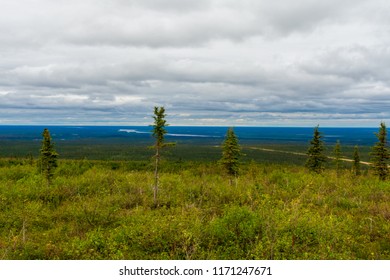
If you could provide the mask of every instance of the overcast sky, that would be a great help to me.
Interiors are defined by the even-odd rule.
[[[165,106],[170,125],[280,126],[379,126],[380,121],[390,121],[390,2],[386,0],[190,0],[0,0],[0,124],[52,124],[151,125],[153,106]]]

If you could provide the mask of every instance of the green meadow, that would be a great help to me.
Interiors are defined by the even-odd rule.
[[[240,174],[231,182],[218,162],[221,155],[221,148],[217,146],[206,146],[178,145],[165,151],[160,172],[160,186],[157,207],[153,202],[153,177],[152,152],[145,144],[131,147],[118,143],[114,145],[55,145],[61,157],[49,188],[36,165],[37,153],[26,156],[32,150],[39,153],[39,143],[26,145],[14,143],[12,150],[2,145],[0,165],[0,259],[189,259],[193,260],[202,259],[353,259],[390,259],[390,181],[379,181],[367,166],[362,165],[362,175],[357,177],[350,172],[350,163],[346,162],[341,173],[337,174],[330,159],[323,174],[313,174],[303,167],[307,156],[293,153],[305,153],[308,146],[244,146]],[[361,148],[361,161],[367,160],[369,148]],[[352,158],[352,147],[343,147],[344,156]],[[328,155],[333,150],[329,146]]]

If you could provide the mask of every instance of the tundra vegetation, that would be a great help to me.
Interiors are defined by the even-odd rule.
[[[303,166],[309,155],[291,154],[257,150],[252,147],[241,147],[246,155],[240,163],[240,172],[233,175],[238,179],[233,187],[226,178],[226,168],[219,163],[222,147],[178,147],[159,164],[159,190],[157,207],[154,196],[155,174],[155,158],[152,151],[145,149],[137,160],[98,159],[80,159],[60,158],[49,186],[37,166],[37,161],[28,158],[0,158],[0,259],[369,259],[390,259],[390,182],[378,175],[378,171],[359,160],[361,156],[365,161],[368,150],[361,147],[359,157],[354,157],[354,147],[343,147],[343,159],[351,159],[338,167],[321,159],[319,172],[314,172]],[[185,153],[197,154],[190,161],[184,158]],[[324,150],[323,156],[334,157],[332,150],[327,155]],[[299,152],[304,154],[305,148],[301,147]]]

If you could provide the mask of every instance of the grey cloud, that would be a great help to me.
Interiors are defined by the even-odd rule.
[[[180,1],[176,0],[152,1],[58,1],[54,2],[42,0],[34,4],[28,1],[16,1],[4,7],[3,14],[8,15],[0,21],[2,34],[0,39],[3,43],[12,42],[27,43],[33,45],[64,43],[70,43],[86,45],[96,44],[111,45],[126,45],[155,47],[178,46],[192,46],[203,45],[213,40],[242,40],[255,36],[281,36],[295,32],[304,32],[312,30],[325,21],[346,17],[350,10],[354,10],[366,1],[331,1],[321,2],[309,0],[299,0],[292,3],[280,0],[270,2],[253,0],[235,1],[212,0],[208,1]],[[15,34],[11,29],[17,29],[21,31]]]
[[[329,75],[348,78],[355,81],[368,80],[389,80],[390,76],[390,71],[388,67],[390,60],[390,48],[387,46],[381,46],[381,45],[368,48],[368,47],[356,45],[351,47],[346,47],[329,50],[322,54],[316,59],[312,59],[301,66],[308,72],[319,75]]]
[[[56,112],[55,122],[103,123],[116,122],[142,123],[149,122],[150,108],[156,105],[166,106],[176,124],[240,124],[285,123],[288,118],[300,124],[308,124],[310,120],[328,120],[332,123],[350,123],[360,117],[368,122],[376,118],[389,119],[390,74],[388,67],[390,60],[388,17],[384,16],[388,10],[386,3],[380,0],[366,1],[334,0],[323,2],[304,0],[291,2],[278,0],[272,1],[229,0],[191,1],[168,0],[152,1],[58,1],[39,0],[35,1],[7,1],[0,12],[0,122],[18,122],[22,119],[44,124],[46,112]],[[373,18],[365,11],[376,12],[379,17]]]
[[[123,5],[130,5],[134,7],[141,7],[146,8],[151,10],[162,11],[171,11],[176,13],[179,12],[191,12],[195,10],[203,10],[207,8],[211,5],[213,1],[205,0],[190,1],[174,0],[145,0],[141,1],[133,0],[117,0],[116,3]]]

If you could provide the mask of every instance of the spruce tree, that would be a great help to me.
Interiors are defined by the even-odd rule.
[[[352,171],[355,176],[357,176],[361,175],[360,160],[359,149],[357,145],[354,147],[353,160]]]
[[[228,175],[236,177],[238,175],[239,169],[239,159],[241,155],[242,155],[240,146],[238,142],[238,139],[234,132],[233,128],[229,128],[226,135],[225,139],[222,145],[222,157],[220,161],[220,162],[225,168],[228,174]],[[230,178],[230,182],[232,183],[231,176]]]
[[[307,152],[308,158],[306,162],[306,166],[309,170],[314,172],[317,173],[321,173],[324,169],[324,165],[326,161],[326,157],[324,154],[324,150],[325,150],[323,141],[321,140],[322,136],[318,129],[319,127],[320,126],[316,126],[314,130],[313,137],[314,138],[310,141],[310,145]]]
[[[337,175],[338,176],[340,176],[341,170],[343,166],[341,158],[342,154],[341,149],[341,145],[339,140],[337,140],[337,141],[334,148],[333,155],[334,153],[334,159],[335,167]]]
[[[389,174],[388,160],[390,159],[389,151],[387,145],[387,131],[385,123],[381,121],[379,132],[374,134],[378,137],[378,142],[374,146],[371,153],[372,159],[371,158],[372,163],[372,167],[374,174],[378,176],[380,180],[386,180]]]
[[[53,142],[52,141],[49,130],[45,128],[42,134],[43,137],[42,144],[40,151],[40,170],[41,172],[44,176],[46,180],[47,184],[47,186],[50,186],[52,179],[54,175],[54,171],[57,166],[57,161],[58,153],[55,151]]]
[[[161,151],[163,147],[175,145],[172,143],[165,143],[164,137],[167,132],[165,128],[168,124],[166,122],[165,118],[166,116],[164,107],[154,107],[154,121],[152,134],[155,139],[155,144],[153,147],[156,152],[154,156],[155,161],[154,182],[154,205],[157,206],[157,199],[159,184],[159,168],[161,157]]]

